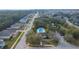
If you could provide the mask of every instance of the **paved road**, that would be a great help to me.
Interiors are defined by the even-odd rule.
[[[58,38],[59,42],[57,47],[55,48],[62,49],[74,49],[79,48],[65,41],[64,36],[62,36],[58,33],[57,32],[55,33],[57,38]]]
[[[28,33],[31,29],[34,21],[38,14],[37,12],[32,19],[30,23],[29,25],[28,23],[28,27],[24,34],[17,45],[16,45],[15,49],[22,49],[29,48],[27,44],[26,46],[26,34],[28,34]]]
[[[71,26],[75,27],[75,28],[79,29],[79,26],[75,25],[68,20],[68,18],[66,18],[66,23],[70,25]]]
[[[58,46],[55,48],[62,49],[75,49],[79,48],[79,47],[73,45],[65,41],[64,36],[61,36],[57,31],[55,34],[59,41]],[[75,28],[79,29],[79,27],[75,25],[68,20],[68,18],[64,18],[66,19],[66,23],[70,25],[71,26],[75,27]]]

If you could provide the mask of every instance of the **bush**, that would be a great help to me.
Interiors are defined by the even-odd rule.
[[[29,35],[28,36],[26,40],[26,43],[29,44],[31,45],[29,46],[34,46],[38,45],[39,47],[40,43],[40,38],[38,37],[39,36],[33,33]]]
[[[72,34],[75,39],[79,39],[79,31],[76,31],[72,33]]]

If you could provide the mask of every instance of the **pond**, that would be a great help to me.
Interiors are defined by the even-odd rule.
[[[45,28],[41,27],[40,27],[38,28],[37,28],[36,32],[39,33],[45,33]]]

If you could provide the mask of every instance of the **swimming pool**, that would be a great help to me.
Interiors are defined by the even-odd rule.
[[[45,32],[45,28],[41,27],[37,28],[36,32],[37,30],[37,33],[44,33]]]

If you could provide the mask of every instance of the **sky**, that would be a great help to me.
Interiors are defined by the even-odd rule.
[[[79,8],[79,1],[77,0],[0,0],[0,9],[70,9]]]

